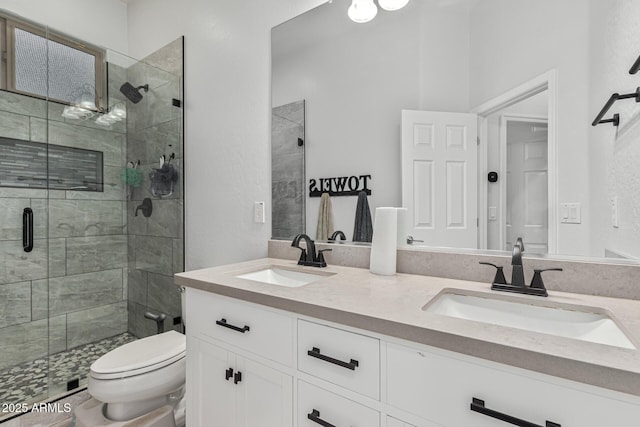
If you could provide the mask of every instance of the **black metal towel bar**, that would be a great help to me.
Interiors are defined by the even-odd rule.
[[[609,99],[593,121],[591,126],[596,126],[599,124],[608,123],[612,123],[616,128],[619,124],[619,114],[614,114],[612,119],[603,119],[604,116],[615,102],[619,100],[625,99],[634,98],[636,102],[640,102],[640,87],[638,87],[634,93],[630,93],[621,95],[617,93],[612,94]]]

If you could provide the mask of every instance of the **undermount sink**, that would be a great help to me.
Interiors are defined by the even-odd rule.
[[[560,307],[552,307],[535,304],[529,299],[518,302],[486,296],[477,296],[445,291],[428,303],[422,309],[427,312],[452,317],[553,335],[618,347],[632,349],[636,348],[611,317],[604,313],[591,312],[589,307],[572,306]]]
[[[330,276],[333,273],[318,273],[320,274],[298,271],[290,270],[282,268],[272,267],[268,267],[263,269],[235,276],[235,277],[274,285],[289,287],[299,287]]]

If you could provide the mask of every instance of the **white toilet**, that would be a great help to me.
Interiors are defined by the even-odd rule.
[[[144,427],[172,427],[184,425],[184,388],[186,372],[186,343],[185,336],[175,331],[170,331],[128,343],[105,354],[91,365],[88,383],[88,390],[92,398],[75,409],[76,426],[109,426],[132,425]]]

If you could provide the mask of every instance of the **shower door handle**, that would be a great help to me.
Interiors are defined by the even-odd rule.
[[[25,252],[31,252],[33,249],[33,210],[30,208],[24,208],[23,215],[23,248]]]

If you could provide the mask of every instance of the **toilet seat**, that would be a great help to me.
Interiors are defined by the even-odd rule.
[[[157,370],[172,364],[184,358],[186,353],[186,345],[185,336],[175,331],[170,331],[152,336],[128,343],[107,353],[94,362],[90,368],[90,376],[96,379],[116,379],[125,378],[142,374]]]

